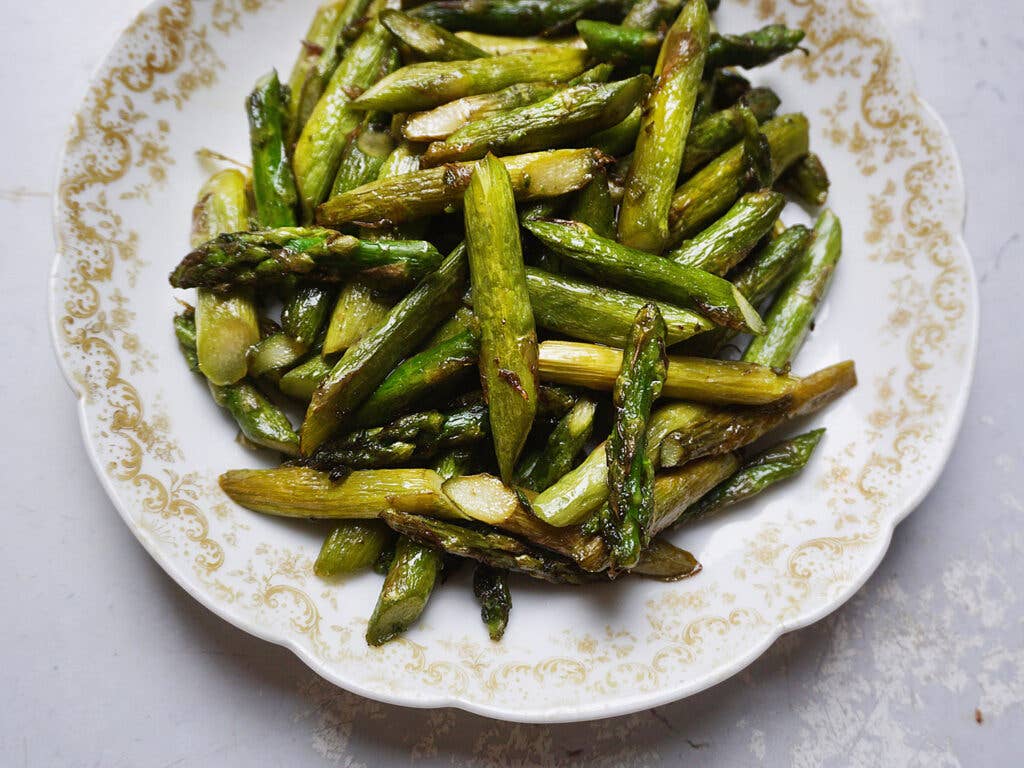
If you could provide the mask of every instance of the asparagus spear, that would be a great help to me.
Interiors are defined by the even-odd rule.
[[[329,226],[339,226],[351,222],[374,226],[386,226],[433,214],[458,210],[476,163],[452,163],[439,168],[433,168],[377,181],[331,199],[318,209],[318,221]],[[501,158],[511,177],[514,194],[521,201],[560,196],[579,189],[591,181],[595,172],[606,163],[606,159],[593,149],[562,149]]]
[[[380,521],[347,520],[334,527],[325,539],[314,565],[314,573],[321,578],[328,578],[339,575],[357,572],[372,567],[379,559],[384,551],[392,546],[394,536],[390,529]]]
[[[638,563],[641,552],[649,542],[648,530],[654,513],[654,467],[647,454],[646,435],[653,402],[660,396],[667,371],[665,348],[665,326],[655,305],[647,303],[638,313],[621,359],[621,371],[614,383],[613,403],[615,408],[615,418],[612,432],[607,444],[607,460],[609,483],[609,513],[601,532],[611,554],[612,572],[630,569]]]
[[[421,543],[461,557],[469,558],[494,568],[525,574],[538,579],[556,583],[579,584],[595,580],[594,576],[583,571],[568,560],[528,545],[513,537],[493,531],[478,530],[428,517],[395,511],[385,511],[381,516],[387,524],[401,534]]]
[[[235,502],[253,511],[282,517],[348,519],[371,519],[379,517],[383,511],[393,508],[404,511],[461,519],[466,515],[441,491],[443,480],[435,471],[427,469],[379,469],[352,472],[340,481],[331,480],[330,474],[299,466],[283,466],[271,469],[231,470],[219,476],[220,487]]]
[[[351,94],[370,86],[391,63],[391,34],[376,20],[369,24],[346,52],[305,124],[296,144],[293,163],[304,220],[311,220],[316,206],[327,197],[336,174],[347,137],[359,124],[362,118],[359,112],[351,106]]]
[[[767,64],[784,55],[797,49],[806,34],[801,30],[788,28],[782,25],[768,25],[758,30],[739,35],[713,35],[707,53],[707,68],[712,69],[737,66],[749,69]]]
[[[506,110],[518,108],[551,96],[560,87],[549,83],[539,82],[515,83],[496,92],[464,97],[448,102],[429,110],[411,115],[402,127],[403,134],[409,141],[432,141],[445,139],[461,127],[473,121],[481,120]]]
[[[536,150],[570,143],[579,137],[612,126],[626,117],[640,103],[650,86],[650,79],[644,74],[626,80],[605,84],[583,84],[562,89],[546,99],[521,107],[501,112],[463,126],[441,142],[432,143],[423,157],[424,165],[431,166],[456,160],[478,159],[490,151],[504,154]]]
[[[741,502],[762,492],[772,485],[798,474],[806,465],[824,433],[825,429],[816,429],[793,438],[782,441],[744,462],[739,470],[685,510],[675,524],[683,524],[703,518],[716,513],[725,507]]]
[[[827,200],[830,182],[827,172],[819,156],[814,153],[810,153],[803,158],[799,160],[787,171],[783,174],[779,181],[782,188],[793,195],[804,204],[813,207],[824,205]]]
[[[762,305],[779,287],[799,265],[811,239],[811,231],[801,225],[796,225],[787,229],[755,252],[748,261],[732,278],[733,285],[756,306]],[[718,328],[710,333],[705,333],[694,339],[687,347],[688,353],[708,357],[716,355],[735,334],[730,329]]]
[[[509,481],[533,422],[537,404],[537,338],[527,290],[511,179],[504,165],[489,154],[477,167],[465,196],[466,239],[475,312],[480,320],[480,377],[489,406],[493,441],[502,479]]]
[[[471,331],[475,335],[479,336],[479,321],[468,307],[460,307],[449,319],[436,330],[425,346],[432,347],[447,341],[467,331]]]
[[[727,453],[752,442],[786,420],[816,412],[857,384],[853,363],[842,363],[805,377],[794,390],[785,408],[755,409],[724,408],[719,406],[674,403],[660,408],[653,414],[647,436],[648,450],[659,457],[661,467],[676,467],[701,456]],[[538,517],[552,525],[560,527],[580,522],[606,501],[608,492],[606,458],[606,448],[602,443],[581,464],[532,501],[531,508]]]
[[[196,317],[197,331],[196,346],[199,368],[213,385],[230,385],[242,379],[247,371],[247,355],[249,348],[260,339],[256,310],[251,290],[243,288],[221,295],[204,290],[198,291]],[[226,170],[213,175],[203,186],[192,214],[192,245],[223,232],[245,227],[248,215],[245,177],[238,170]]]
[[[728,209],[744,191],[747,181],[748,169],[744,160],[744,146],[739,144],[721,155],[689,179],[675,191],[669,213],[670,242],[674,243],[693,234],[709,224]],[[771,158],[771,177],[776,178],[809,150],[808,120],[803,115],[791,114],[775,118],[762,125],[762,133],[767,141]]]
[[[689,174],[706,164],[752,133],[756,133],[759,125],[772,117],[780,102],[778,96],[769,88],[754,89],[737,104],[714,113],[693,126],[687,140],[682,163],[682,174]]]
[[[622,346],[637,312],[646,301],[637,296],[578,280],[555,275],[529,266],[526,271],[529,296],[537,324],[541,327],[553,332],[588,341]],[[691,311],[666,303],[657,303],[668,328],[667,344],[671,345],[714,328],[712,323]]]
[[[294,142],[309,119],[329,84],[350,45],[349,33],[358,23],[365,13],[370,16],[375,16],[383,3],[374,1],[372,9],[370,0],[347,0],[339,10],[332,23],[327,38],[319,48],[319,53],[310,67],[300,87],[291,91],[295,117],[292,138]]]
[[[857,384],[853,362],[845,362],[830,367],[802,379],[794,390],[787,408],[764,411],[743,410],[684,404],[676,404],[670,407],[675,428],[661,441],[660,462],[663,467],[680,466],[698,457],[736,450],[756,440],[786,421],[815,412],[833,401]]]
[[[742,97],[754,89],[751,82],[734,69],[719,69],[714,73],[715,85],[713,104],[716,109],[723,109],[736,105]]]
[[[342,425],[383,380],[407,349],[420,343],[444,317],[454,311],[466,280],[466,262],[463,249],[459,248],[446,258],[438,270],[424,278],[417,287],[393,308],[381,324],[348,349],[327,378],[322,381],[314,393],[301,430],[301,448],[304,455],[309,455],[334,431]],[[380,241],[379,246],[395,245],[394,241]]]
[[[748,363],[692,357],[675,356],[668,359],[667,376],[662,391],[665,397],[715,404],[765,405],[780,401],[792,393],[799,380],[767,367]],[[606,391],[612,390],[623,362],[622,350],[593,344],[550,340],[542,343],[539,349],[539,374],[545,381]]]
[[[578,456],[590,438],[597,404],[592,400],[581,398],[567,415],[561,419],[551,433],[543,448],[526,456],[517,468],[515,481],[516,485],[537,492],[543,491],[573,467]]]
[[[801,265],[781,290],[770,311],[766,323],[767,329],[764,336],[753,341],[744,355],[744,360],[780,368],[787,366],[802,344],[811,326],[819,304],[826,293],[842,250],[842,235],[840,221],[831,211],[825,210],[815,225],[812,243]]]
[[[428,394],[441,392],[455,382],[464,379],[466,374],[477,366],[479,342],[478,335],[467,330],[452,338],[411,357],[395,368],[359,409],[354,418],[355,423],[364,426],[384,423],[395,416],[408,410],[410,406]]]
[[[573,47],[581,49],[586,46],[579,37],[504,36],[473,32],[468,30],[461,30],[456,32],[456,36],[480,48],[493,56],[497,56],[519,51],[556,47]]]
[[[421,18],[414,17],[398,11],[389,9],[382,12],[380,18],[385,27],[401,42],[424,59],[432,61],[454,61],[488,57],[490,54],[474,45],[456,36],[442,27]]]
[[[511,597],[507,581],[507,572],[481,563],[475,567],[473,579],[473,591],[481,606],[481,617],[492,641],[500,641],[507,626],[511,609]]]
[[[286,112],[281,86],[276,71],[272,71],[258,80],[246,103],[249,125],[253,175],[253,190],[256,206],[256,215],[262,225],[268,227],[287,227],[296,225],[295,211],[298,200],[294,175],[289,162],[284,139]],[[235,226],[231,231],[244,228]]]
[[[618,239],[626,246],[660,253],[669,237],[669,211],[690,125],[708,44],[709,20],[705,0],[687,0],[675,22],[667,33],[656,64],[657,84],[647,99],[619,215]]]
[[[385,160],[395,147],[390,132],[390,124],[384,113],[369,112],[343,149],[338,169],[331,191],[332,197],[376,180]]]
[[[764,236],[770,232],[785,204],[785,198],[780,194],[766,190],[745,195],[739,199],[723,217],[693,238],[685,241],[667,255],[669,259],[683,265],[699,268],[717,275],[724,275],[747,256]]]
[[[344,276],[359,273],[372,278],[399,285],[414,281],[436,269],[441,257],[430,243],[419,241],[389,241],[369,242],[328,229],[318,228],[283,227],[277,229],[223,234],[199,246],[186,256],[171,274],[170,281],[175,288],[204,287],[224,291],[234,287],[277,284],[293,275],[315,282],[336,282]]]
[[[435,548],[421,544],[405,536],[400,536],[378,600],[367,626],[366,639],[370,645],[379,646],[405,632],[422,614],[443,564],[441,553]]]
[[[249,350],[249,373],[254,377],[259,378],[268,377],[272,379],[278,376],[280,372],[292,366],[308,352],[308,346],[297,341],[284,332],[279,331],[263,338]]]
[[[715,322],[727,327],[759,333],[763,330],[763,324],[753,307],[730,283],[701,269],[686,266],[624,246],[596,235],[589,227],[573,222],[536,221],[525,223],[526,228],[553,250],[572,261],[575,266],[596,279],[606,282],[614,281],[645,296],[679,304],[693,304],[703,314]]]
[[[243,434],[252,443],[288,454],[296,454],[298,445],[298,439],[286,415],[272,403],[250,383],[244,379],[229,385],[218,385],[208,381],[211,393],[216,403],[227,410],[235,420]],[[183,353],[193,371],[200,370],[196,346],[197,340],[197,329],[194,316],[189,310],[175,316],[174,325],[176,335]]]
[[[576,28],[592,56],[598,60],[612,62],[619,65],[626,64],[641,64],[655,61],[662,43],[663,36],[656,31],[589,20],[576,21]]]
[[[351,5],[347,0],[332,0],[319,6],[302,41],[301,49],[291,72],[288,83],[288,90],[291,95],[287,105],[289,146],[293,145],[305,121],[298,118],[302,89],[307,78],[326,48],[334,42],[340,29],[345,25],[345,9]]]
[[[549,34],[570,25],[581,16],[604,12],[621,13],[621,4],[615,0],[436,0],[420,5],[412,11],[413,15],[433,22],[449,30],[465,30],[502,35],[520,35]]]
[[[632,568],[630,573],[664,581],[678,581],[696,575],[702,568],[700,564],[690,552],[679,548],[666,541],[655,538],[643,552],[637,565]]]
[[[586,53],[577,49],[560,47],[457,62],[425,62],[407,66],[389,75],[354,100],[353,106],[358,109],[376,109],[393,112],[423,110],[465,96],[496,91],[515,83],[535,81],[561,82],[576,76],[585,69]]]

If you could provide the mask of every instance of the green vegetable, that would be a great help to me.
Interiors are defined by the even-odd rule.
[[[447,29],[516,36],[542,34],[548,35],[570,25],[581,16],[604,12],[621,13],[621,0],[435,0],[420,5],[412,11],[415,16],[429,20]]]
[[[758,314],[745,298],[727,281],[700,269],[677,264],[669,260],[627,247],[596,235],[589,227],[573,222],[534,221],[525,223],[527,229],[560,255],[572,261],[575,266],[600,282],[614,283],[644,296],[679,304],[693,304],[699,312],[715,322],[727,327],[759,333],[764,329]]]
[[[659,253],[667,243],[669,235],[669,211],[682,160],[704,64],[709,35],[709,18],[705,0],[687,0],[676,20],[666,34],[655,69],[657,84],[647,99],[619,214],[618,238],[625,246]]]
[[[786,367],[798,351],[811,326],[819,304],[828,290],[834,270],[842,252],[842,234],[839,219],[827,209],[819,218],[814,229],[813,239],[803,261],[781,290],[766,318],[766,335],[753,341],[744,355],[744,360],[778,368]]]
[[[515,485],[537,492],[543,491],[575,466],[576,459],[590,438],[596,409],[596,402],[582,397],[573,407],[571,411],[560,420],[551,433],[543,448],[527,455],[516,470]]]
[[[225,233],[199,246],[186,256],[170,275],[171,284],[178,288],[203,287],[223,291],[242,286],[279,284],[293,275],[310,282],[330,283],[356,273],[390,284],[408,284],[435,270],[440,262],[440,255],[430,243],[419,241],[387,241],[369,242],[328,229],[286,227],[252,232]]]
[[[321,578],[328,578],[342,574],[354,573],[372,567],[378,561],[384,551],[391,547],[394,537],[390,529],[379,521],[352,520],[341,523],[333,528],[326,538],[314,565],[314,573]]]
[[[613,398],[615,417],[612,432],[607,444],[607,457],[609,480],[609,513],[600,531],[611,553],[611,569],[613,573],[634,567],[639,561],[641,552],[650,541],[646,533],[654,513],[654,468],[646,449],[646,432],[653,402],[660,396],[667,369],[665,350],[665,326],[655,305],[647,304],[640,310],[623,354],[621,371],[615,382]]]
[[[511,609],[511,597],[507,581],[507,572],[480,563],[475,567],[473,578],[473,591],[481,606],[481,617],[492,641],[500,641],[507,626]]]
[[[466,241],[475,312],[480,321],[480,377],[489,406],[493,441],[502,479],[509,481],[533,423],[537,405],[537,339],[526,283],[511,179],[503,164],[490,155],[477,166],[465,196]]]
[[[660,49],[663,36],[655,31],[615,25],[605,22],[586,20],[576,21],[576,28],[594,58],[618,64],[640,64],[654,62]]]
[[[378,600],[366,630],[366,640],[370,645],[379,646],[404,633],[422,614],[443,565],[441,553],[435,548],[423,545],[404,536],[400,536]]]
[[[824,433],[825,429],[816,429],[793,438],[782,441],[744,462],[740,469],[691,506],[679,518],[676,524],[684,524],[715,514],[725,507],[741,502],[758,494],[775,484],[798,474],[806,465]]]
[[[425,62],[409,65],[389,75],[354,100],[353,107],[357,109],[396,112],[428,109],[455,99],[476,94],[493,92],[517,83],[534,81],[557,82],[568,80],[585,70],[586,56],[584,51],[560,47],[513,53],[503,56],[452,62]]]
[[[767,64],[784,55],[797,49],[806,34],[801,30],[788,28],[782,25],[770,25],[758,30],[739,35],[713,35],[707,54],[707,67],[711,69],[738,66],[750,69]]]
[[[422,58],[432,61],[455,61],[489,57],[489,53],[454,35],[443,28],[426,20],[405,14],[395,10],[386,10],[380,13],[381,22],[394,36]]]
[[[650,78],[644,74],[626,80],[609,83],[581,84],[560,90],[544,100],[494,114],[461,127],[441,142],[432,143],[423,157],[424,165],[431,166],[456,160],[478,159],[489,152],[508,154],[570,144],[581,137],[614,125],[623,119],[640,103],[650,86]]]
[[[416,113],[407,120],[402,129],[403,134],[409,141],[432,141],[445,139],[464,125],[490,117],[503,111],[525,106],[549,97],[561,87],[543,82],[525,82],[511,85],[498,91],[455,99],[427,111]]]
[[[806,205],[812,207],[818,207],[826,203],[830,186],[830,181],[826,170],[819,156],[814,153],[810,153],[803,158],[799,160],[787,171],[783,174],[779,181],[781,187]]]

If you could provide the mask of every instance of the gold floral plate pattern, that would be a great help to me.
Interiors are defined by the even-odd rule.
[[[289,647],[318,673],[351,691],[384,701],[422,707],[454,706],[502,719],[552,722],[599,718],[655,706],[701,690],[743,669],[781,634],[825,616],[853,594],[882,560],[894,527],[933,485],[955,439],[971,380],[977,333],[977,298],[971,263],[960,234],[964,205],[962,178],[950,139],[937,118],[915,93],[911,79],[870,6],[856,0],[729,0],[718,15],[720,28],[737,31],[772,21],[807,29],[808,56],[795,55],[753,76],[781,92],[786,110],[806,112],[812,121],[813,143],[834,179],[831,204],[844,221],[845,252],[831,293],[796,367],[801,373],[850,357],[857,361],[861,385],[814,421],[830,431],[803,476],[743,507],[677,535],[705,564],[700,576],[677,585],[631,581],[584,591],[516,581],[510,630],[500,645],[488,641],[463,572],[439,589],[423,619],[406,637],[379,649],[367,648],[362,635],[380,583],[372,573],[329,585],[310,573],[324,526],[262,517],[233,505],[215,485],[221,470],[265,462],[233,441],[234,429],[181,359],[169,322],[177,306],[165,276],[187,248],[190,206],[208,170],[194,155],[203,146],[243,159],[248,155],[243,100],[253,81],[273,64],[286,73],[315,2],[163,0],[148,7],[122,35],[101,66],[69,131],[55,204],[57,252],[51,283],[52,326],[58,354],[79,401],[82,432],[97,473],[127,525],[166,571],[204,605],[248,632]],[[788,221],[806,218],[791,205]]]

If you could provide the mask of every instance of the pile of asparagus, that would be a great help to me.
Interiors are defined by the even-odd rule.
[[[841,254],[840,224],[827,210],[812,229],[780,223],[785,191],[809,208],[824,204],[829,182],[820,160],[809,151],[808,122],[802,114],[776,115],[780,98],[737,73],[798,49],[803,32],[774,25],[739,36],[714,33],[706,0],[435,0],[402,13],[393,0],[332,0],[318,9],[286,86],[273,71],[258,81],[247,101],[252,171],[224,170],[206,182],[194,210],[191,251],[171,273],[174,288],[198,288],[196,301],[174,319],[182,352],[250,442],[286,456],[280,468],[226,471],[220,485],[238,504],[270,515],[335,520],[314,568],[325,579],[371,567],[387,575],[365,637],[375,646],[401,634],[419,617],[442,571],[465,558],[475,561],[474,588],[492,639],[501,638],[510,612],[509,571],[571,585],[631,575],[672,580],[698,572],[697,560],[659,534],[761,492],[804,468],[823,433],[817,429],[750,456],[739,452],[789,420],[814,413],[856,385],[853,363],[844,362],[800,378],[789,372]],[[286,414],[289,403],[308,403],[297,432]],[[741,360],[722,358],[749,338]],[[281,303],[278,323],[264,316]]]

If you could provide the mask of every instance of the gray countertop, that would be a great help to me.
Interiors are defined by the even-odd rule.
[[[57,370],[47,330],[46,294],[52,251],[50,193],[65,127],[103,53],[143,4],[140,0],[97,0],[80,4],[40,0],[6,7],[0,37],[6,65],[0,89],[6,109],[0,158],[0,216],[5,236],[2,349],[8,374],[0,379],[0,401],[7,403],[7,437],[0,471],[5,489],[0,649],[0,765],[198,766],[587,765],[595,766],[770,765],[1017,765],[1024,748],[1024,478],[1024,419],[1018,400],[1024,375],[1024,352],[1010,314],[1024,284],[1024,195],[1021,191],[1019,138],[1024,118],[1024,28],[1018,0],[986,0],[972,5],[945,0],[883,0],[880,4],[925,96],[944,118],[960,150],[968,187],[967,236],[981,287],[982,329],[975,384],[959,442],[936,488],[898,530],[883,565],[854,599],[829,618],[779,640],[767,654],[736,678],[689,700],[631,716],[592,724],[553,726],[508,725],[449,710],[416,712],[365,701],[322,682],[288,652],[244,634],[209,613],[165,576],[123,525],[93,474],[79,436],[74,399]]]

